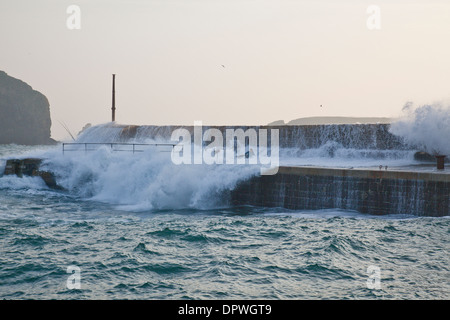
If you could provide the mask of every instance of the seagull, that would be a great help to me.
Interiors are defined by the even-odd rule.
[[[222,67],[225,68],[225,67],[222,63]]]
[[[319,106],[322,107],[322,104]]]

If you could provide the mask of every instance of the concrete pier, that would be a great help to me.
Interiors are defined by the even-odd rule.
[[[303,209],[310,210],[336,208],[358,211],[364,213],[377,215],[394,214],[409,214],[421,216],[446,216],[450,214],[450,174],[443,172],[433,172],[377,169],[352,169],[288,166],[290,167],[281,167],[276,175],[255,177],[238,185],[232,192],[232,202],[236,205],[252,205],[270,207],[282,207],[290,209]]]

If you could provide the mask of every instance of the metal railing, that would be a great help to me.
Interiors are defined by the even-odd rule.
[[[62,150],[63,154],[68,151],[72,152],[73,151],[83,151],[85,152],[98,150],[100,146],[109,146],[112,151],[117,151],[132,152],[133,154],[137,152],[141,152],[145,151],[145,147],[149,147],[169,146],[173,148],[176,144],[164,143],[155,143],[151,144],[139,143],[119,143],[113,142],[115,143],[62,143]],[[81,146],[77,148],[70,148],[70,146]],[[126,146],[126,148],[118,148],[121,146]],[[92,148],[92,146],[96,146],[96,148]]]

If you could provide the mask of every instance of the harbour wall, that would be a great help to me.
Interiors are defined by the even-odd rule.
[[[231,193],[231,200],[234,205],[249,205],[269,207],[280,207],[298,210],[311,210],[336,208],[356,211],[375,215],[398,214],[409,214],[419,216],[448,216],[450,211],[450,174],[430,172],[376,170],[306,167],[280,167],[277,175],[258,176],[239,184]]]

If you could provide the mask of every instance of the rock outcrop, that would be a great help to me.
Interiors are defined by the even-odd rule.
[[[47,98],[41,93],[35,90],[29,85],[22,81],[8,75],[4,72],[0,70],[0,144],[8,144],[12,143],[19,144],[28,145],[51,144],[56,142],[50,136],[51,121],[49,103]]]

